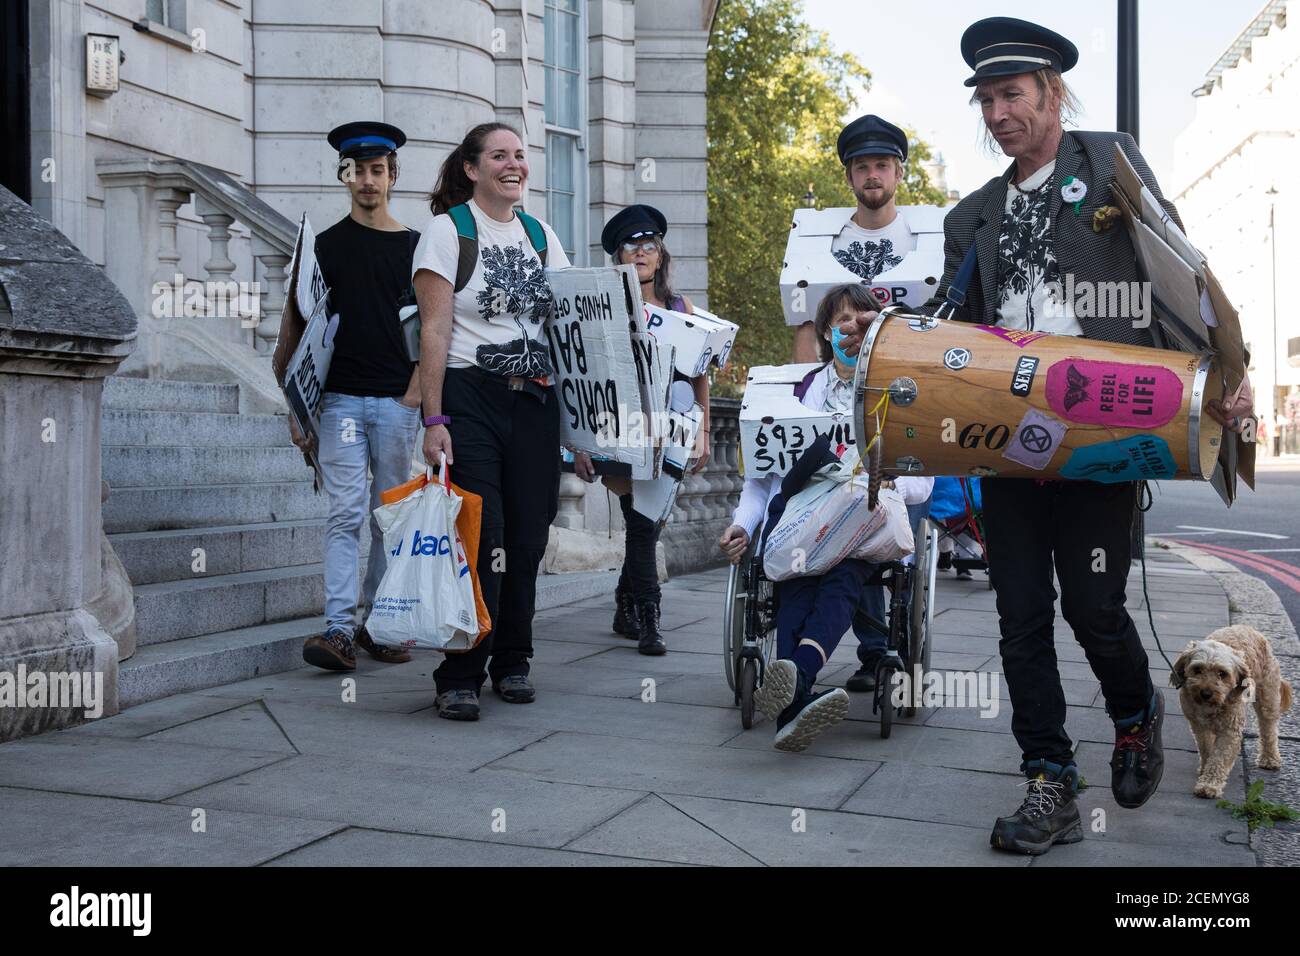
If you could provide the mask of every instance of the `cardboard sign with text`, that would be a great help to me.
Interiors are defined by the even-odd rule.
[[[679,374],[692,378],[704,374],[711,364],[724,369],[739,326],[699,309],[692,315],[646,304],[646,328],[664,345],[670,345],[676,349],[675,367]]]
[[[802,404],[792,391],[808,372],[818,368],[818,362],[780,366],[757,366],[750,369],[740,411],[741,445],[744,474],[746,478],[786,474],[819,435],[829,434],[831,451],[839,452],[840,448],[855,445],[852,414],[818,412]]]
[[[631,464],[633,479],[657,477],[653,448],[628,441],[637,434],[633,427],[647,418],[637,366],[637,357],[632,346],[633,333],[645,333],[644,311],[633,265],[601,268],[546,270],[556,305],[545,324],[560,403],[561,443],[570,448]]]
[[[838,284],[863,282],[861,278],[843,266],[832,254],[832,244],[855,212],[855,208],[799,209],[794,210],[780,279],[782,303],[787,325],[798,326],[813,320],[819,303],[829,289]],[[915,249],[904,256],[898,265],[877,275],[869,285],[883,306],[899,305],[914,309],[933,295],[944,269],[943,224],[947,209],[930,206],[898,206],[897,211],[914,235]]]
[[[290,414],[302,435],[318,437],[320,404],[333,355],[334,339],[340,317],[328,314],[328,289],[316,259],[314,233],[305,213],[301,217],[286,284],[286,295],[277,342],[272,355],[272,370],[285,395]],[[320,467],[317,449],[303,453],[305,460],[315,470],[317,491],[320,486]]]

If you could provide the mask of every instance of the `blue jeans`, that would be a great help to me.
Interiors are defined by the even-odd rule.
[[[886,590],[883,585],[872,585],[864,588],[862,597],[853,620],[853,629],[859,643],[856,655],[864,665],[887,650],[888,632],[880,630],[870,624],[867,615],[887,624],[887,609]],[[913,531],[917,532],[923,518],[929,513],[930,500],[928,497],[923,503],[906,506]]]
[[[324,576],[326,629],[340,629],[350,635],[354,632],[357,603],[360,532],[365,517],[380,505],[379,493],[409,480],[415,440],[420,423],[418,408],[408,408],[392,397],[360,397],[326,391],[322,401],[319,454],[323,487],[329,499],[324,555]],[[370,519],[371,545],[362,598],[363,606],[369,608],[387,565],[382,535],[372,515]]]

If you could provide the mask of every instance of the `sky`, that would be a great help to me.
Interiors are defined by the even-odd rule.
[[[853,53],[873,74],[870,92],[860,95],[854,114],[875,113],[896,124],[913,128],[947,161],[948,186],[967,195],[1004,170],[1010,162],[1000,153],[990,157],[978,143],[979,109],[967,104],[972,90],[961,84],[972,73],[960,55],[960,37],[968,25],[987,16],[1008,16],[1037,22],[1071,39],[1081,51],[1078,65],[1064,76],[1084,105],[1075,128],[1103,130],[1116,129],[1116,0],[1066,3],[1061,0],[918,0],[884,3],[874,0],[804,0],[807,21],[814,29],[826,31],[836,49]],[[1161,183],[1172,182],[1175,137],[1195,116],[1193,90],[1201,85],[1207,72],[1265,4],[1264,0],[1139,0],[1139,139],[1142,152]]]

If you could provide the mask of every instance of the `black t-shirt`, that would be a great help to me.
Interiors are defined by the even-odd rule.
[[[330,294],[330,310],[340,315],[334,353],[325,388],[329,391],[359,396],[400,396],[405,393],[415,365],[408,359],[398,317],[398,300],[410,287],[412,254],[420,233],[413,231],[386,232],[364,226],[347,216],[320,234],[316,240],[316,255]]]

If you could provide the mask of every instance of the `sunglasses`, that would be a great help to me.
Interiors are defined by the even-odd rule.
[[[639,242],[631,241],[626,241],[622,243],[622,250],[628,254],[635,254],[638,250],[647,253],[658,252],[658,245],[653,239]]]

